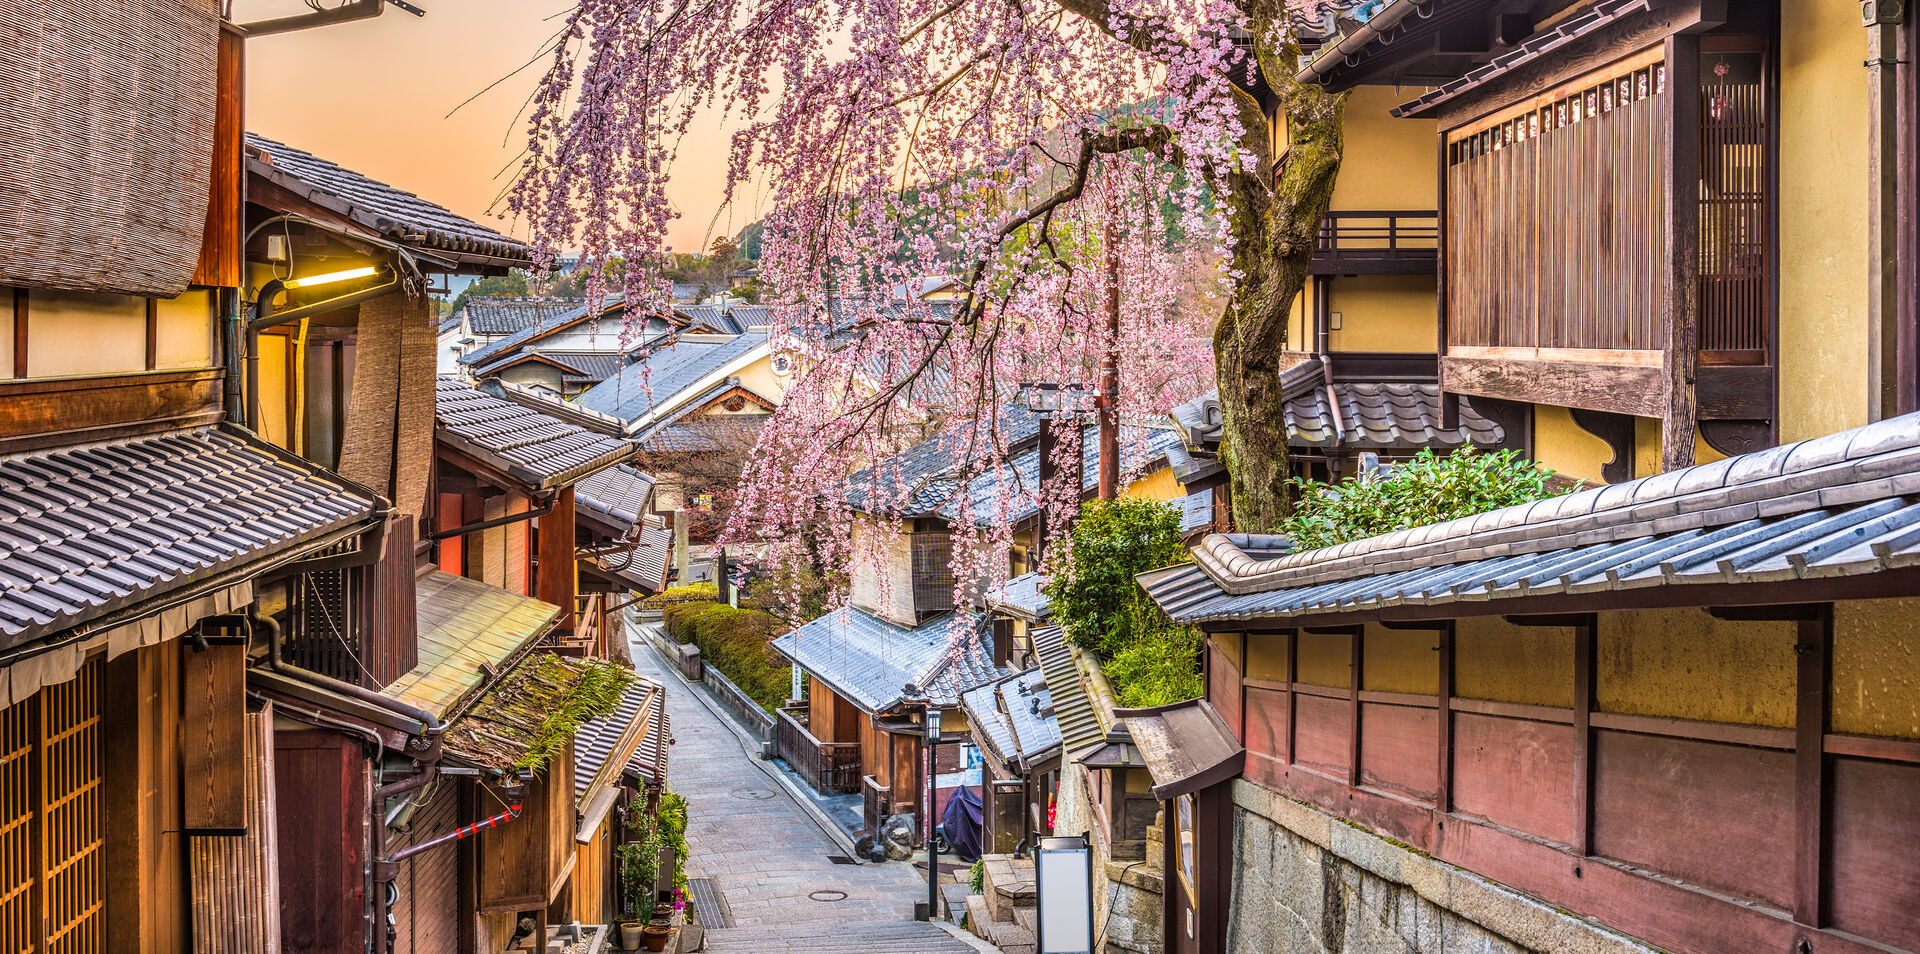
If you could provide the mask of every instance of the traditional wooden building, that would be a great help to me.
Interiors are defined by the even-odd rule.
[[[1207,630],[1205,716],[1165,731],[1177,743],[1147,755],[1158,795],[1192,798],[1167,846],[1191,842],[1201,868],[1220,872],[1185,898],[1198,926],[1191,940],[1170,931],[1169,950],[1286,947],[1302,931],[1327,944],[1361,945],[1392,924],[1365,910],[1334,926],[1288,915],[1335,902],[1334,886],[1356,882],[1361,900],[1406,890],[1429,906],[1439,937],[1470,930],[1497,938],[1501,950],[1552,950],[1556,931],[1596,950],[1713,952],[1730,950],[1901,951],[1920,949],[1920,898],[1911,879],[1891,876],[1920,845],[1905,793],[1920,786],[1920,702],[1898,661],[1911,654],[1913,520],[1920,515],[1920,416],[1914,415],[1640,480],[1314,551],[1292,553],[1281,538],[1211,535],[1193,563],[1143,575],[1140,582],[1172,617]]]
[[[1915,116],[1914,28],[1903,4],[1856,7],[1799,0],[1734,4],[1551,2],[1519,10],[1493,0],[1441,4],[1396,0],[1326,38],[1296,78],[1353,94],[1348,122],[1399,123],[1428,135],[1437,189],[1440,303],[1431,321],[1406,326],[1437,341],[1448,424],[1461,397],[1500,422],[1543,463],[1586,481],[1617,481],[1832,431],[1915,407],[1913,215],[1920,202],[1913,137],[1892,135]],[[1340,187],[1360,177],[1351,161]]]

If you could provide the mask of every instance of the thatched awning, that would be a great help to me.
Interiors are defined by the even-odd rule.
[[[534,652],[505,674],[447,730],[441,739],[445,755],[474,767],[508,774],[523,768],[538,771],[564,746],[583,723],[612,712],[635,677],[629,668],[608,661],[567,658],[544,652]]]
[[[0,0],[0,34],[6,54],[0,61],[0,185],[0,284],[172,298],[185,290],[198,264],[209,201],[217,83],[218,5],[212,0]]]

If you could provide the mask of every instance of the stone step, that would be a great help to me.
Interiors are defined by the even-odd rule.
[[[819,924],[746,926],[708,930],[704,950],[713,954],[973,954],[973,948],[935,925],[922,922],[865,922],[856,921]]]
[[[1014,923],[1027,931],[1037,935],[1038,906],[1018,908],[1014,909]]]

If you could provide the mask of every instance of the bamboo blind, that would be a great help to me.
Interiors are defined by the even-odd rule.
[[[198,262],[209,200],[216,103],[218,9],[214,0],[0,0],[0,34],[7,54],[0,59],[0,161],[0,284],[173,297],[185,290]]]
[[[1660,304],[1664,284],[1665,214],[1671,146],[1663,117],[1667,86],[1664,62],[1643,55],[1448,135],[1448,338],[1450,347],[1552,350],[1557,353],[1656,351],[1664,346]]]
[[[33,697],[0,711],[0,949],[13,954],[88,954],[104,950],[105,930],[103,879],[104,837],[98,661],[86,664],[72,681],[44,688]]]

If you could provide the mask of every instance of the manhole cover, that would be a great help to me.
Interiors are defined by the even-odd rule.
[[[762,800],[775,797],[777,793],[770,790],[755,788],[739,788],[731,792],[732,797],[744,800]]]
[[[809,894],[810,899],[821,902],[838,902],[846,899],[847,895],[845,892],[830,889],[815,891]]]

